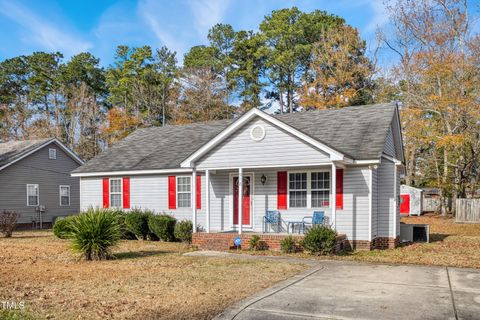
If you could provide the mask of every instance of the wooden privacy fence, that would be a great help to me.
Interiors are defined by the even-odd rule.
[[[456,199],[456,222],[465,223],[480,223],[480,199]]]

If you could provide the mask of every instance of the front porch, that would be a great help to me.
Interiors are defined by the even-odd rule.
[[[273,232],[282,234],[293,233],[300,233],[303,219],[311,219],[315,211],[321,211],[324,217],[323,223],[336,229],[336,211],[340,209],[336,204],[338,197],[337,193],[338,189],[337,184],[339,169],[343,180],[343,170],[333,163],[303,166],[225,169],[198,169],[193,172],[192,183],[192,189],[202,189],[206,192],[200,196],[192,194],[193,221],[195,226],[194,232],[201,230],[207,233],[234,232],[240,235],[245,232],[250,233],[262,233]],[[278,225],[265,225],[265,218],[267,211],[278,211],[281,220]],[[201,188],[194,183],[202,183]],[[199,206],[196,201],[202,201]]]
[[[241,239],[241,249],[249,249],[249,242],[253,235],[258,235],[260,238],[261,249],[266,250],[281,251],[281,241],[291,234],[281,233],[274,234],[270,233],[244,232],[240,235],[235,232],[222,232],[212,233],[198,232],[193,234],[192,239],[192,244],[201,250],[225,251],[237,249],[233,241],[238,237]],[[339,234],[337,237],[337,241],[335,251],[336,253],[345,250],[350,250],[351,246],[345,234]],[[296,243],[303,239],[304,235],[302,234],[294,234],[293,237]],[[299,246],[297,250],[301,251],[303,249]]]

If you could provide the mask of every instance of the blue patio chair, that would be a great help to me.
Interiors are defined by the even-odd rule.
[[[302,219],[304,226],[303,224],[304,230],[306,226],[311,225],[312,227],[316,225],[323,225],[325,222],[325,215],[324,211],[314,211],[312,216],[307,216]]]
[[[263,231],[264,233],[268,232],[269,228],[269,227],[273,227],[276,226],[276,232],[279,232],[281,224],[280,212],[276,210],[267,210],[265,215],[263,218]]]

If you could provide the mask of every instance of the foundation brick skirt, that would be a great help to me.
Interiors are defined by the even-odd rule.
[[[347,240],[348,244],[347,245],[349,250],[366,250],[383,249],[391,249],[396,248],[399,244],[399,237],[395,238],[383,237],[377,237],[371,241],[365,240]]]
[[[280,234],[246,233],[239,235],[236,233],[207,233],[199,232],[192,235],[192,244],[201,250],[228,251],[236,248],[234,244],[234,239],[240,236],[242,243],[241,247],[246,250],[249,246],[249,241],[253,235],[258,235],[260,238],[260,246],[264,249],[278,251],[281,249],[281,241],[290,235]],[[345,234],[341,234],[337,236],[336,252],[356,250],[390,249],[397,247],[399,243],[399,238],[377,237],[373,241],[363,240],[348,240]],[[303,235],[292,235],[295,241],[298,242],[303,239]],[[299,247],[299,251],[303,248]]]
[[[236,233],[199,233],[201,232],[192,234],[192,245],[196,246],[199,250],[204,250],[227,251],[236,248],[234,244],[234,239],[240,236],[242,243],[241,247],[245,249],[249,247],[249,241],[253,235],[258,235],[260,238],[260,246],[267,250],[279,251],[281,248],[281,241],[290,235],[281,234],[283,235],[275,234],[251,233],[243,233],[241,236]],[[337,238],[336,252],[344,250],[348,248],[346,235],[338,235]],[[303,235],[292,235],[295,241],[298,242],[303,239]]]

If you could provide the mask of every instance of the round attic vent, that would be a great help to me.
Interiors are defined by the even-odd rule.
[[[265,129],[264,127],[260,125],[257,125],[253,127],[252,128],[250,131],[250,135],[253,141],[260,141],[264,139],[265,135]]]

